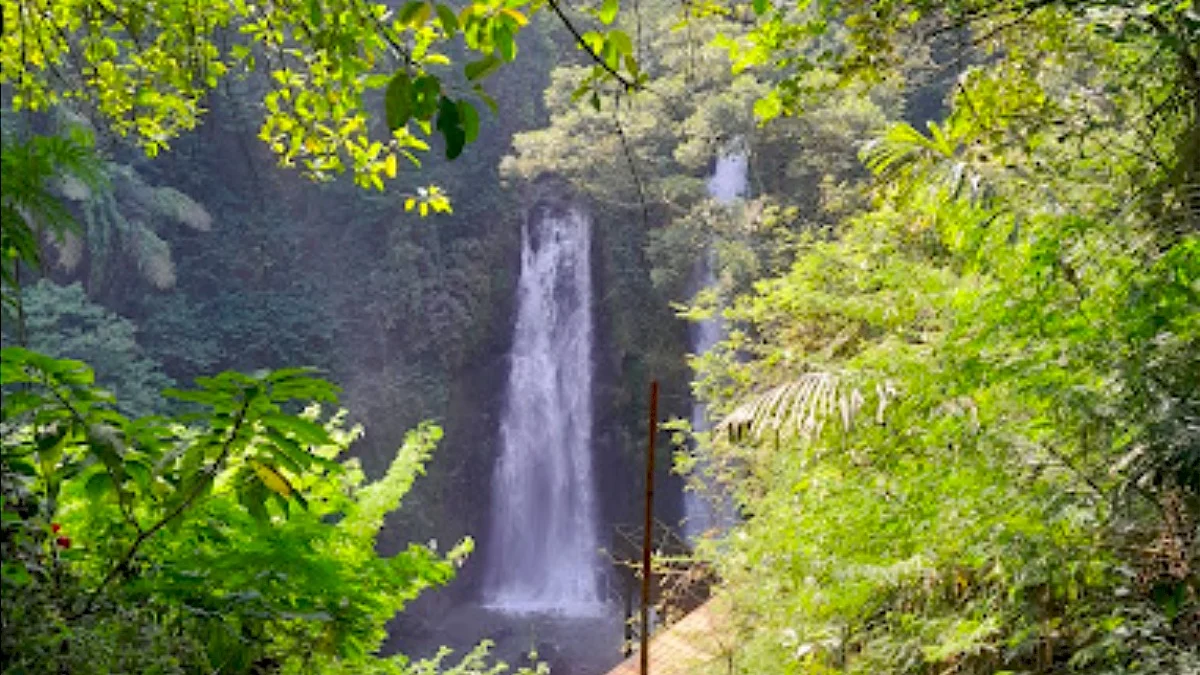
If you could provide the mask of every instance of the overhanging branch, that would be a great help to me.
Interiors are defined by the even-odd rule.
[[[600,66],[619,82],[626,91],[633,91],[639,89],[639,85],[635,82],[628,79],[610,65],[586,43],[578,30],[567,17],[556,0],[547,0],[548,4],[573,37],[577,45],[588,54],[593,61]]]

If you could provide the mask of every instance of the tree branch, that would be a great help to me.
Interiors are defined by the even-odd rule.
[[[648,232],[649,226],[649,212],[642,181],[639,174],[625,134],[619,118],[620,95],[618,93],[614,98],[613,120],[622,147],[623,153],[628,164],[637,189],[642,214],[643,230]]]
[[[593,61],[599,65],[621,84],[626,91],[633,91],[640,88],[636,83],[626,78],[613,68],[584,41],[582,36],[564,13],[557,0],[546,0],[560,20],[572,35],[576,44],[588,54]]]
[[[121,490],[119,482],[111,466],[102,461],[116,491],[120,509],[127,522],[133,527],[136,532],[141,533],[142,529],[132,512],[131,508]],[[52,385],[48,378],[42,382],[54,397],[71,415],[83,428],[86,433],[90,438],[89,423],[72,403]]]
[[[100,594],[130,563],[141,547],[147,540],[193,505],[203,491],[206,483],[213,479],[231,452],[233,444],[245,421],[252,398],[247,396],[235,415],[233,424],[218,457],[204,471],[205,476],[195,482],[189,495],[153,525],[140,533],[123,556],[110,570],[98,586],[90,595],[82,610],[69,618],[75,619],[85,615],[91,611]]]

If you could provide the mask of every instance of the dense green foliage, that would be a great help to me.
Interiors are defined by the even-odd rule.
[[[450,490],[478,491],[477,476],[459,471],[461,454],[482,459],[487,447],[459,436],[450,405],[459,380],[497,357],[514,279],[512,267],[521,219],[519,196],[502,190],[495,169],[514,130],[539,123],[540,104],[523,93],[543,87],[541,65],[552,51],[546,22],[536,19],[519,40],[524,69],[502,69],[490,76],[488,87],[506,114],[481,118],[481,137],[453,164],[432,156],[424,159],[420,179],[435,182],[448,194],[470,194],[472,199],[422,220],[418,208],[408,209],[408,191],[369,194],[345,180],[316,184],[273,166],[275,159],[258,140],[262,112],[256,103],[271,85],[263,72],[228,79],[204,98],[203,126],[170,142],[172,150],[149,161],[112,134],[103,117],[89,114],[103,156],[101,185],[65,190],[54,180],[46,187],[63,201],[81,230],[43,253],[40,270],[59,284],[81,283],[90,299],[137,324],[139,348],[172,379],[182,382],[223,369],[249,370],[301,363],[319,366],[344,388],[345,405],[372,430],[353,449],[371,476],[384,471],[403,432],[425,418],[445,421],[449,453],[439,453],[430,464],[430,480],[421,482],[407,512],[420,515],[422,538],[456,539],[470,529],[464,512],[444,507]],[[43,132],[63,130],[58,121],[79,118],[59,111],[49,121],[27,113],[5,116],[5,130]],[[31,325],[31,345],[43,339]],[[18,321],[5,323],[13,338]],[[170,213],[161,207],[187,205]]]
[[[20,301],[12,292],[20,287],[20,268],[22,264],[40,265],[43,259],[39,236],[48,236],[63,243],[76,222],[52,189],[52,182],[67,176],[85,184],[98,182],[100,178],[89,136],[77,130],[69,135],[35,136],[29,139],[19,139],[8,132],[9,124],[5,124],[2,137],[2,172],[6,179],[0,204],[0,250],[2,254],[0,272],[4,293],[4,309],[16,308],[19,313]]]
[[[465,548],[443,557],[407,539],[457,539],[484,520],[489,394],[484,391],[506,338],[520,203],[508,180],[530,201],[580,199],[593,213],[603,338],[598,436],[614,456],[639,448],[644,382],[665,379],[672,410],[686,381],[722,424],[678,457],[680,471],[704,471],[735,500],[742,522],[697,550],[730,605],[728,666],[745,673],[1200,673],[1200,13],[1194,2],[930,0],[670,3],[410,2],[395,9],[358,0],[298,3],[64,2],[5,0],[2,81],[14,108],[60,111],[5,129],[3,215],[5,338],[53,356],[4,348],[4,664],[16,671],[432,672],[442,666],[376,658],[385,622],[422,588],[446,582]],[[306,401],[331,399],[333,389],[301,369],[219,374],[163,403],[157,390],[213,371],[280,368],[297,362],[327,368],[372,431],[356,448],[373,483],[343,454],[358,433]],[[395,459],[380,442],[432,415],[464,430],[385,546],[378,537],[385,515],[409,489],[439,432],[420,425]],[[323,179],[347,170],[359,185],[378,187],[435,134],[454,163],[426,160],[423,175],[439,186],[367,195],[345,180],[314,185],[265,168],[264,155]],[[750,194],[737,205],[716,205],[704,187],[715,156],[741,152],[749,159]],[[721,312],[730,330],[722,345],[687,362],[684,323]],[[67,105],[92,118],[105,160],[78,125],[60,126]],[[174,150],[152,162],[105,136],[111,130],[151,152]],[[697,293],[699,261],[715,267],[716,286]],[[556,55],[568,42],[583,49],[574,61]],[[458,670],[486,668],[478,650]],[[58,282],[24,283],[37,270]],[[481,117],[472,101],[500,110]]]
[[[29,347],[43,354],[83,361],[95,369],[98,379],[111,389],[124,414],[138,416],[160,412],[161,403],[160,392],[175,383],[161,371],[161,364],[149,357],[137,339],[137,328],[132,322],[91,301],[79,284],[60,286],[44,280],[23,289],[22,296],[26,334],[29,338]],[[6,340],[16,339],[14,335],[5,334]]]
[[[1194,156],[1200,90],[1194,88],[1197,14],[1188,2],[1171,11],[1095,3],[1094,8],[950,6],[926,16],[914,2],[911,17],[885,31],[850,35],[883,39],[893,54],[921,35],[915,24],[959,21],[994,51],[991,59],[965,69],[952,93],[949,117],[923,131],[900,122],[862,148],[862,159],[877,176],[869,203],[831,227],[800,238],[791,267],[737,298],[726,315],[735,327],[725,345],[701,361],[702,392],[730,416],[704,452],[748,519],[709,551],[732,601],[739,644],[733,657],[743,672],[1094,672],[1192,673],[1200,671],[1200,571],[1197,567],[1200,502],[1200,386],[1200,246]],[[757,111],[772,118],[782,89],[806,116],[803,77],[790,74]],[[761,50],[770,22],[745,38]]]
[[[341,414],[322,420],[321,407],[312,405],[299,415],[286,412],[298,402],[333,401],[335,388],[299,369],[248,376],[230,373],[200,380],[196,389],[166,391],[174,399],[194,405],[195,411],[175,418],[127,418],[115,410],[113,397],[95,386],[93,372],[80,362],[55,360],[15,347],[4,348],[4,667],[12,672],[162,672],[304,670],[327,664],[338,668],[403,670],[403,661],[377,662],[370,656],[384,636],[382,625],[426,585],[445,583],[469,542],[442,558],[420,545],[386,558],[373,550],[383,517],[409,488],[441,432],[429,426],[413,433],[384,477],[367,485],[357,463],[334,461],[361,430],[343,428]]]
[[[322,179],[348,170],[359,184],[383,190],[384,178],[396,178],[401,158],[420,166],[417,153],[431,149],[424,139],[438,133],[451,160],[480,135],[480,116],[472,98],[496,110],[496,101],[483,89],[483,82],[518,54],[518,36],[532,14],[548,5],[544,0],[484,0],[459,7],[422,0],[409,1],[397,10],[371,0],[313,0],[304,3],[192,2],[124,2],[111,6],[102,0],[64,2],[45,7],[31,0],[10,0],[4,3],[0,83],[10,85],[15,110],[46,110],[64,102],[93,110],[113,132],[133,140],[153,157],[181,133],[195,128],[205,110],[204,99],[225,81],[256,72],[267,76],[259,97],[265,110],[258,135],[286,166],[300,166],[310,176]],[[593,81],[611,74],[632,88],[641,79],[628,36],[619,31],[581,35],[576,40],[594,57]],[[432,186],[409,192],[406,208],[426,213],[449,211],[449,203],[439,188]],[[611,24],[617,8],[611,3],[596,16]]]

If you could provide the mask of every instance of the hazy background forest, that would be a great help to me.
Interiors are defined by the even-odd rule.
[[[1200,12],[1193,3],[972,1],[743,3],[368,2],[226,3],[5,0],[3,48],[4,222],[4,672],[489,672],[495,659],[555,673],[603,673],[620,661],[634,575],[619,564],[640,521],[649,381],[663,384],[657,503],[657,629],[712,596],[722,602],[720,653],[690,672],[873,673],[1200,673]],[[477,611],[494,561],[503,418],[510,413],[522,274],[564,214],[584,214],[589,233],[589,456],[602,617]],[[696,499],[725,515],[697,530]]]

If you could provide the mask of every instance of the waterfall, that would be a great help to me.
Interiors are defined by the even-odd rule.
[[[693,542],[706,531],[727,526],[733,521],[732,509],[726,498],[710,489],[706,483],[698,489],[688,489],[684,495],[685,519],[683,523],[683,532],[686,539]],[[718,203],[725,206],[733,206],[744,197],[747,189],[748,156],[743,150],[724,153],[718,157],[714,172],[707,184],[708,194]],[[725,335],[725,327],[719,315],[689,326],[689,345],[691,353],[699,355],[714,347]],[[715,261],[711,248],[697,264],[696,291],[715,285]],[[705,405],[694,400],[690,417],[693,430],[704,431],[710,427]],[[705,467],[699,464],[697,471],[702,472]]]
[[[592,470],[592,365],[593,331],[590,255],[590,220],[581,210],[541,207],[533,210],[522,233],[522,252],[516,320],[509,375],[499,437],[500,452],[493,475],[490,537],[483,589],[484,604],[507,613],[593,614],[601,609],[599,549]]]
[[[721,205],[731,205],[743,198],[746,192],[748,184],[748,155],[743,151],[735,151],[718,156],[714,172],[707,184],[708,194]]]

